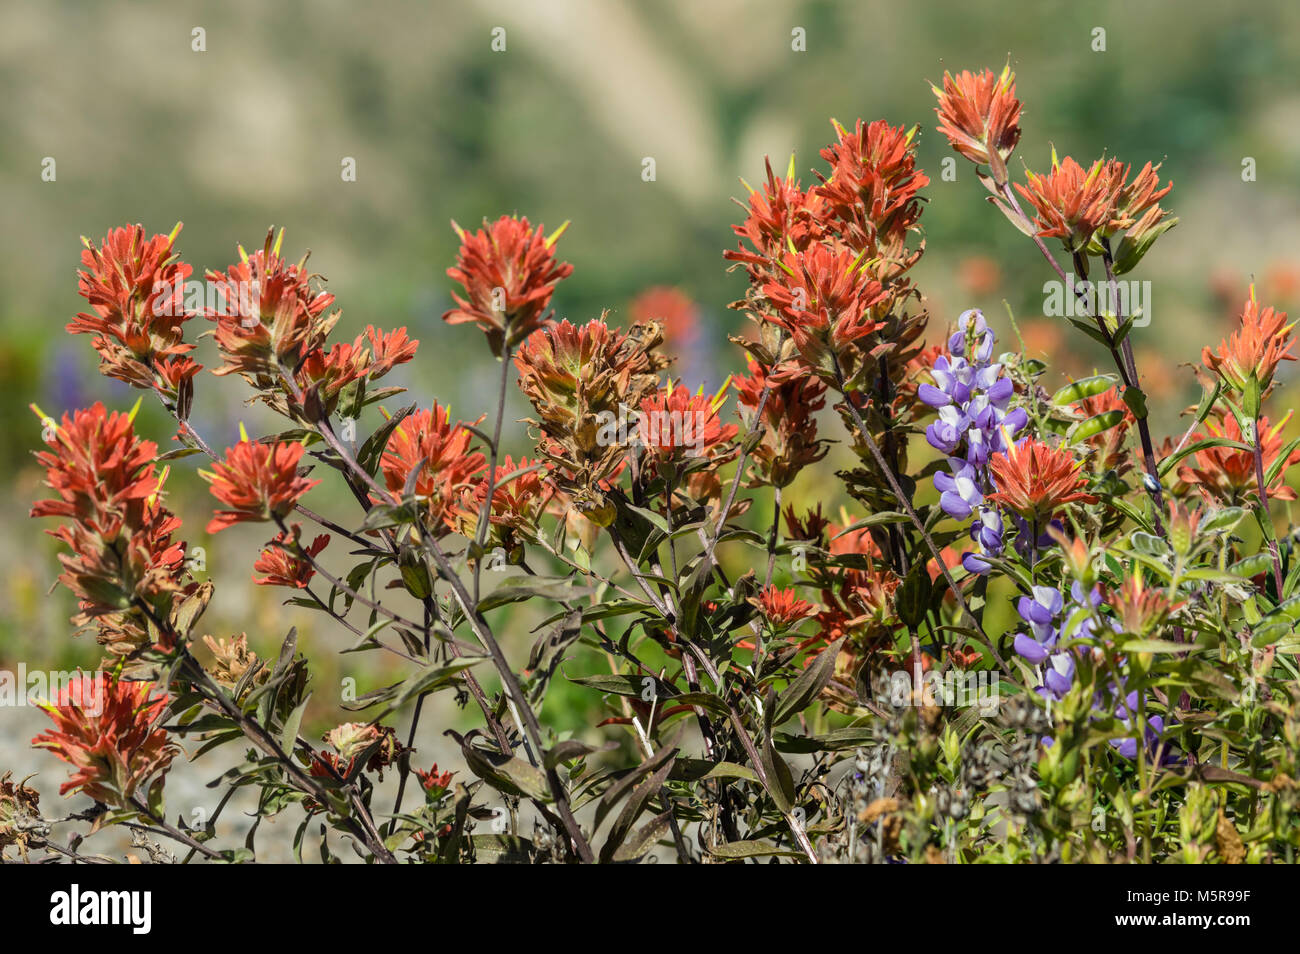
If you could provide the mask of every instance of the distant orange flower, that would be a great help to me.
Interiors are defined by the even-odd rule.
[[[1083,491],[1086,481],[1079,473],[1081,464],[1064,449],[1054,448],[1031,437],[990,458],[989,466],[997,492],[990,494],[988,499],[1001,503],[1026,519],[1044,523],[1061,508],[1072,502],[1095,503],[1098,498]]]
[[[253,578],[253,582],[258,585],[273,585],[304,589],[316,573],[309,558],[317,556],[329,544],[329,534],[318,535],[310,545],[303,548],[305,556],[298,555],[298,550],[302,545],[300,541],[301,524],[295,523],[290,526],[291,535],[282,531],[275,536],[271,542],[261,553],[254,565],[254,571],[268,574],[262,579]]]
[[[1286,324],[1287,314],[1268,307],[1260,308],[1255,298],[1254,286],[1251,286],[1250,296],[1243,309],[1238,330],[1222,341],[1216,352],[1205,346],[1202,353],[1203,363],[1221,377],[1228,386],[1238,391],[1244,391],[1252,378],[1259,384],[1261,392],[1267,391],[1280,361],[1295,361],[1296,357],[1291,350],[1295,343],[1292,333],[1295,324]]]
[[[120,807],[126,804],[156,776],[166,772],[178,749],[168,741],[167,733],[157,725],[167,705],[167,694],[153,695],[154,683],[108,679],[104,673],[79,673],[60,691],[57,703],[45,708],[56,727],[32,739],[34,747],[47,749],[74,768],[72,777],[60,786],[61,796],[78,791],[104,804]]]
[[[1002,167],[1000,176],[995,162],[995,178],[1005,182],[1005,160],[1009,158],[1020,138],[1019,119],[1022,105],[1015,95],[1015,75],[1007,65],[999,75],[987,69],[978,74],[963,71],[955,77],[945,71],[942,90],[931,87],[940,102],[936,110],[940,120],[939,131],[944,134],[957,152],[976,164],[990,164],[990,155],[996,154]]]
[[[700,313],[697,304],[686,294],[676,287],[657,286],[645,290],[632,302],[629,310],[632,321],[638,323],[658,322],[663,326],[665,343],[679,353],[691,347],[698,338]]]
[[[574,266],[556,261],[554,246],[565,226],[547,239],[540,225],[535,231],[526,217],[503,216],[494,223],[484,222],[484,227],[473,234],[452,223],[461,242],[456,265],[447,271],[448,276],[461,284],[466,297],[453,293],[457,307],[446,312],[442,318],[450,324],[474,322],[486,333],[494,354],[500,355],[504,346],[513,346],[543,325],[556,284],[571,274]]]
[[[423,789],[431,795],[438,794],[450,788],[452,776],[455,772],[450,771],[439,773],[437,764],[435,762],[428,772],[415,768],[415,773],[419,779]]]
[[[1113,180],[1111,165],[1104,160],[1097,160],[1086,172],[1075,160],[1068,156],[1060,162],[1053,153],[1053,164],[1049,173],[1040,175],[1028,172],[1028,188],[1016,182],[1015,187],[1032,205],[1037,213],[1035,224],[1038,236],[1061,238],[1073,252],[1084,248],[1097,230],[1109,224],[1115,207],[1118,183]]]
[[[1179,478],[1186,483],[1197,486],[1207,497],[1232,505],[1259,499],[1253,451],[1224,447],[1213,447],[1194,453],[1194,464],[1183,464],[1178,471]],[[1283,448],[1282,432],[1292,416],[1289,411],[1282,420],[1271,426],[1267,417],[1261,417],[1258,423],[1260,443],[1265,473],[1276,463]],[[1194,434],[1191,440],[1196,441],[1211,437],[1243,442],[1243,436],[1234,415],[1228,413],[1220,424],[1209,418],[1205,423],[1205,433]],[[1287,468],[1300,461],[1300,448],[1290,452],[1267,492],[1267,498],[1288,501],[1297,499],[1296,492],[1284,483]]]
[[[306,492],[321,481],[298,476],[297,468],[305,449],[301,443],[283,442],[273,445],[244,440],[227,450],[225,460],[216,463],[208,478],[212,494],[230,509],[216,511],[207,528],[208,533],[215,533],[241,522],[258,522],[286,516]]]
[[[1150,588],[1146,582],[1141,570],[1135,568],[1132,574],[1125,578],[1119,590],[1109,594],[1107,602],[1116,610],[1116,616],[1124,632],[1136,636],[1146,636],[1158,627],[1172,614],[1184,606],[1186,601],[1173,602],[1169,599],[1164,588]]]
[[[977,255],[964,257],[958,265],[958,277],[962,286],[969,294],[979,296],[991,294],[1001,286],[1002,277],[1000,268],[996,260],[988,256]]]
[[[1080,420],[1087,420],[1103,413],[1120,412],[1122,416],[1118,425],[1109,428],[1087,439],[1087,444],[1095,451],[1095,466],[1100,471],[1115,470],[1121,474],[1132,466],[1132,461],[1123,448],[1126,435],[1136,422],[1136,418],[1120,396],[1118,387],[1112,387],[1100,394],[1085,398],[1075,403],[1073,408],[1080,416]]]

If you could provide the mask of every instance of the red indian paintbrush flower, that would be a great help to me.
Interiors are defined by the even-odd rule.
[[[768,622],[774,629],[785,630],[814,614],[814,606],[809,602],[798,598],[794,588],[782,589],[769,586],[762,590],[757,598],[751,599],[751,603],[758,608]]]
[[[931,87],[939,102],[936,112],[940,120],[938,130],[946,136],[954,149],[972,162],[990,165],[995,179],[1001,186],[1006,180],[1005,163],[1012,153],[1021,136],[1019,121],[1022,105],[1015,95],[1015,75],[1007,65],[999,75],[987,69],[977,74],[964,70],[955,77],[945,71],[942,89]]]
[[[101,674],[78,673],[59,694],[57,704],[45,707],[56,727],[32,739],[33,746],[47,749],[75,768],[71,778],[60,786],[60,795],[79,792],[110,806],[121,807],[129,803],[155,777],[165,773],[178,749],[168,741],[167,733],[157,725],[167,705],[166,694],[153,695],[154,683],[111,680]]]
[[[1031,437],[1012,445],[1009,449],[990,458],[989,466],[997,492],[990,494],[988,499],[1001,503],[1028,520],[1036,520],[1042,526],[1061,508],[1072,502],[1095,503],[1098,499],[1082,489],[1087,482],[1079,473],[1081,464],[1064,449],[1052,447]]]
[[[452,778],[455,773],[451,771],[439,772],[437,763],[434,763],[428,772],[418,769],[414,770],[422,787],[431,799],[438,797],[444,792],[450,788]]]
[[[267,547],[262,551],[254,565],[254,571],[268,574],[263,579],[253,578],[254,584],[305,588],[315,574],[311,559],[317,556],[328,545],[330,538],[329,534],[318,535],[309,546],[303,547],[301,540],[301,524],[292,523],[289,535],[282,531],[275,536]]]
[[[794,174],[794,160],[793,156],[785,179],[776,179],[769,160],[765,160],[766,182],[761,190],[749,190],[748,213],[743,223],[732,227],[734,232],[741,240],[737,249],[724,251],[724,258],[743,264],[753,282],[760,283],[770,280],[777,264],[790,249],[798,252],[824,237],[826,232],[825,218],[829,215],[829,205],[815,188],[804,192]]]
[[[1147,636],[1163,624],[1168,617],[1186,605],[1186,601],[1171,601],[1164,587],[1152,588],[1145,581],[1142,570],[1135,567],[1131,575],[1125,578],[1119,590],[1109,593],[1107,602],[1113,607],[1123,632],[1140,637]]]
[[[859,255],[846,246],[819,242],[798,253],[786,253],[781,269],[773,274],[773,280],[763,286],[763,293],[778,310],[777,320],[791,336],[805,362],[813,369],[824,369],[828,352],[838,354],[850,344],[882,328],[884,323],[872,319],[870,308],[888,296],[881,285],[863,270]]]
[[[921,213],[919,190],[929,184],[929,178],[915,165],[916,128],[892,127],[882,119],[865,125],[860,119],[852,132],[833,122],[839,140],[820,151],[822,157],[833,167],[830,175],[816,191],[827,203],[834,218],[833,229],[843,241],[857,252],[866,252],[866,260],[879,260],[877,276],[885,281],[912,266],[921,253],[906,250],[907,233],[916,227]]]
[[[209,533],[215,533],[241,522],[259,522],[287,516],[305,493],[321,481],[298,476],[298,466],[305,449],[301,443],[283,442],[273,445],[245,440],[226,450],[225,460],[215,463],[212,474],[202,474],[209,481],[212,494],[230,509],[217,510],[206,528]]]
[[[1183,482],[1196,486],[1208,498],[1230,506],[1259,500],[1254,453],[1250,450],[1218,446],[1195,452],[1193,464],[1183,464],[1177,474]],[[1278,463],[1283,449],[1282,431],[1292,417],[1289,413],[1274,426],[1266,416],[1258,420],[1258,437],[1266,476],[1275,465],[1280,469],[1268,482],[1267,498],[1288,501],[1297,499],[1296,492],[1284,483],[1286,471],[1300,460],[1300,448],[1290,450],[1284,462]],[[1205,423],[1206,432],[1194,434],[1192,440],[1197,441],[1209,438],[1224,438],[1237,442],[1245,442],[1235,415],[1227,414],[1220,424],[1209,418]]]
[[[502,545],[508,550],[518,542],[516,538],[519,531],[531,531],[551,498],[546,485],[546,468],[537,461],[521,458],[517,463],[507,454],[495,470],[489,519],[492,532],[490,545]],[[454,522],[459,532],[468,537],[474,537],[482,508],[487,496],[488,482],[484,477],[462,492],[454,513]]]
[[[461,422],[451,423],[449,410],[435,403],[431,410],[418,410],[406,417],[392,432],[380,461],[386,486],[396,502],[408,494],[414,494],[416,498],[425,501],[434,524],[444,524],[452,530],[456,507],[463,491],[469,488],[477,474],[485,469],[486,461],[483,454],[470,450],[474,435]]]
[[[1035,224],[1040,237],[1054,237],[1063,240],[1071,252],[1083,250],[1097,230],[1110,224],[1115,208],[1120,182],[1116,181],[1115,171],[1106,160],[1098,160],[1086,171],[1069,156],[1059,162],[1053,150],[1051,171],[1043,176],[1027,172],[1028,188],[1016,182],[1015,187],[1033,206],[1037,213]]]
[[[1291,350],[1295,343],[1292,333],[1295,324],[1286,324],[1287,314],[1269,307],[1259,308],[1252,284],[1249,298],[1243,308],[1240,327],[1229,338],[1222,340],[1216,352],[1207,347],[1203,349],[1202,356],[1204,365],[1219,375],[1230,388],[1238,392],[1244,392],[1252,380],[1257,383],[1261,394],[1267,391],[1280,362],[1297,360]]]
[[[1080,420],[1088,420],[1104,413],[1118,419],[1116,424],[1088,438],[1087,443],[1094,453],[1093,458],[1096,470],[1100,473],[1109,470],[1114,470],[1121,475],[1133,466],[1131,458],[1124,453],[1124,440],[1136,420],[1131,410],[1124,402],[1117,387],[1112,387],[1097,395],[1086,397],[1075,403],[1072,408],[1080,415]]]
[[[218,324],[214,336],[224,361],[214,373],[220,376],[236,372],[258,387],[274,386],[283,366],[291,370],[312,350],[322,346],[341,313],[325,314],[335,297],[315,287],[318,277],[306,270],[307,256],[295,264],[286,262],[280,254],[284,230],[276,237],[269,229],[263,249],[250,255],[240,246],[240,261],[223,272],[209,272],[207,276],[217,292],[218,306],[207,315]]]
[[[645,398],[640,404],[640,415],[637,422],[639,441],[660,460],[679,459],[686,456],[696,457],[712,456],[737,435],[739,429],[734,425],[722,425],[718,413],[724,398],[700,394],[692,395],[686,387],[678,386],[661,390]]]
[[[406,326],[386,333],[368,325],[365,334],[370,343],[372,356],[369,372],[371,380],[382,378],[397,365],[407,363],[414,358],[420,341],[408,338]]]
[[[656,322],[635,325],[625,333],[611,328],[601,319],[578,327],[565,320],[538,330],[525,341],[513,359],[519,372],[518,385],[539,417],[531,422],[543,433],[537,452],[555,466],[566,490],[575,492],[573,500],[580,510],[602,507],[604,485],[626,464],[626,441],[601,439],[619,422],[659,385],[658,373],[669,361],[655,351],[662,342],[662,327]]]
[[[47,421],[49,450],[35,455],[46,471],[46,485],[55,491],[58,498],[36,502],[31,512],[32,517],[60,517],[66,522],[50,532],[72,552],[59,555],[64,571],[59,580],[79,599],[80,611],[74,621],[82,624],[93,620],[116,632],[119,626],[111,619],[132,610],[138,599],[154,606],[167,594],[180,589],[184,568],[184,544],[170,540],[180,521],[158,503],[164,479],[155,473],[156,445],[135,436],[131,415],[107,412],[102,404],[64,416],[58,427]]]
[[[194,346],[183,342],[183,323],[191,317],[184,307],[185,284],[193,269],[174,254],[174,241],[181,228],[179,223],[171,234],[146,237],[143,225],[128,226],[110,231],[98,249],[86,238],[81,258],[85,270],[79,273],[79,293],[90,303],[92,313],[79,313],[66,327],[70,334],[95,334],[93,345],[101,357],[100,372],[140,388],[155,388],[172,395],[202,367],[185,356]]]
[[[818,440],[815,413],[823,407],[826,385],[820,378],[806,375],[777,381],[757,362],[748,360],[748,375],[734,378],[738,406],[752,414],[756,412],[765,387],[769,390],[763,413],[763,439],[752,453],[762,479],[776,487],[788,486],[802,469],[822,459],[827,453],[828,443]]]
[[[556,284],[571,274],[574,266],[556,261],[554,246],[567,224],[546,238],[540,225],[534,232],[528,219],[503,216],[494,223],[485,222],[482,229],[471,234],[452,223],[461,241],[456,266],[447,270],[447,274],[462,285],[466,298],[452,292],[457,307],[446,312],[442,318],[452,324],[475,322],[485,331],[494,354],[501,355],[504,346],[513,346],[542,326]]]

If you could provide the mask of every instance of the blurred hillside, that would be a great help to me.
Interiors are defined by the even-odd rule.
[[[450,226],[517,210],[552,227],[572,220],[560,250],[576,269],[555,298],[560,314],[584,321],[609,308],[623,322],[632,298],[649,285],[676,284],[700,303],[702,367],[737,368],[737,353],[724,339],[741,321],[724,306],[742,293],[743,280],[723,265],[741,177],[758,182],[765,153],[782,169],[793,151],[806,182],[830,133],[829,117],[922,124],[921,161],[933,179],[925,218],[928,253],[914,275],[929,297],[936,330],[968,306],[983,307],[1010,348],[1009,305],[1031,348],[1078,375],[1102,360],[1059,324],[1037,322],[1048,272],[1032,247],[984,203],[970,166],[959,160],[955,183],[940,180],[940,160],[952,154],[935,131],[929,84],[949,69],[1000,67],[1010,54],[1025,105],[1024,136],[1012,170],[1046,167],[1051,145],[1086,161],[1106,151],[1132,162],[1163,161],[1180,226],[1160,242],[1136,277],[1154,281],[1153,323],[1134,337],[1161,424],[1170,429],[1193,390],[1186,369],[1256,277],[1264,299],[1294,311],[1300,301],[1300,6],[1281,0],[1229,9],[1207,0],[1169,4],[968,3],[676,2],[259,2],[102,4],[11,1],[0,38],[0,202],[9,221],[0,238],[0,365],[10,422],[0,433],[6,501],[0,515],[0,660],[65,658],[67,603],[42,596],[56,573],[51,544],[36,545],[25,515],[39,479],[27,456],[40,434],[29,401],[54,414],[98,398],[128,407],[135,396],[96,375],[90,342],[61,332],[80,305],[75,278],[82,234],[98,241],[110,227],[136,221],[163,232],[182,219],[181,254],[198,269],[225,267],[238,244],[258,245],[270,224],[287,227],[286,253],[309,249],[345,311],[341,331],[406,324],[425,346],[400,377],[422,403],[436,395],[471,420],[490,405],[495,376],[478,334],[443,326],[455,240]],[[237,389],[201,377],[197,419],[214,445],[230,443],[244,409]],[[274,594],[257,592],[252,608],[235,598],[211,623],[238,631],[276,614]],[[208,508],[200,482],[182,464],[173,504],[188,520],[192,543]],[[238,582],[248,574],[241,557],[222,561],[223,540],[212,570]],[[171,429],[145,411],[146,429],[163,444]],[[1258,181],[1242,182],[1242,157],[1256,159]],[[341,180],[343,157],[356,159],[356,182]],[[790,49],[793,29],[806,31],[806,53]],[[1093,28],[1106,29],[1106,52],[1093,52]],[[57,180],[41,181],[44,158],[56,160]],[[656,181],[642,181],[643,158],[655,158]],[[191,50],[193,29],[205,30],[206,52]],[[495,27],[505,28],[505,51],[491,50]],[[84,645],[70,656],[92,662],[97,655]],[[518,428],[505,449],[527,448]]]

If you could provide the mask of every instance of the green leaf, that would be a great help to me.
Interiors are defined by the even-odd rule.
[[[655,842],[661,838],[670,826],[673,811],[669,810],[651,819],[648,823],[631,835],[613,855],[612,859],[613,863],[626,863],[635,861],[648,852]]]
[[[485,612],[512,603],[537,598],[547,599],[555,601],[568,600],[593,593],[594,587],[574,585],[572,577],[521,577],[522,582],[512,582],[503,584],[482,599],[478,605],[478,611]]]
[[[758,783],[758,775],[747,766],[732,762],[715,762],[705,759],[680,758],[675,761],[673,773],[669,776],[673,781],[696,782],[724,778],[736,778]]]
[[[547,802],[552,799],[545,772],[520,758],[480,749],[467,737],[462,740],[457,737],[469,769],[491,787],[506,794]]]
[[[1232,572],[1241,577],[1248,579],[1269,571],[1272,567],[1271,555],[1265,551],[1247,557],[1233,564],[1230,568]]]
[[[892,511],[883,511],[874,513],[854,522],[831,538],[837,539],[858,530],[869,527],[903,523],[910,519],[906,514]]]
[[[1242,442],[1219,437],[1200,440],[1192,443],[1161,461],[1157,469],[1161,477],[1168,473],[1179,461],[1199,451],[1219,447],[1226,447],[1238,450],[1244,450],[1253,453],[1253,448],[1249,445]]]
[[[1053,394],[1051,398],[1051,404],[1061,407],[1068,406],[1090,397],[1103,393],[1113,387],[1116,379],[1113,375],[1105,374],[1099,374],[1075,381],[1062,388]]]
[[[1199,529],[1204,533],[1219,533],[1231,531],[1244,518],[1245,510],[1239,507],[1225,507],[1212,513],[1201,521]]]
[[[1125,411],[1116,409],[1101,413],[1076,424],[1067,431],[1067,441],[1073,443],[1082,441],[1115,427],[1122,423],[1125,417]]]
[[[280,741],[281,747],[286,753],[292,753],[296,748],[299,731],[304,713],[311,697],[309,692],[303,699],[301,703],[291,711],[282,728]]]
[[[775,856],[801,857],[803,852],[786,848],[782,848],[768,842],[757,840],[741,840],[721,844],[709,849],[710,853],[716,857],[731,860],[739,860],[749,858]]]
[[[771,717],[771,725],[780,725],[806,708],[829,682],[833,674],[839,650],[844,641],[842,637],[821,651],[802,671],[777,698]]]
[[[1113,270],[1116,275],[1128,273],[1137,266],[1159,236],[1178,224],[1178,218],[1171,216],[1153,227],[1141,231],[1136,241],[1128,231],[1121,237],[1116,249],[1113,265]]]
[[[769,738],[764,738],[760,754],[766,778],[766,790],[782,813],[790,812],[795,800],[795,790],[792,775],[788,765],[776,751]]]
[[[1161,653],[1186,652],[1193,647],[1188,644],[1165,640],[1153,639],[1136,639],[1122,643],[1119,648],[1126,653]]]
[[[600,852],[599,860],[602,864],[610,862],[630,831],[635,821],[652,797],[658,794],[672,769],[674,758],[670,758],[636,787],[626,800],[619,814],[612,825]]]
[[[356,456],[356,460],[366,472],[373,477],[378,471],[381,457],[393,432],[405,418],[416,410],[417,404],[412,404],[399,410],[364,441]]]
[[[1296,438],[1286,445],[1265,472],[1265,486],[1270,488],[1279,475],[1288,465],[1288,459],[1295,450],[1300,447],[1300,438]]]
[[[1164,557],[1172,552],[1171,547],[1160,537],[1141,531],[1134,531],[1130,536],[1131,543],[1136,551],[1158,557]]]
[[[648,687],[651,691],[651,697],[668,698],[676,691],[670,686],[660,680],[647,676],[634,676],[607,674],[596,674],[591,676],[567,677],[573,683],[595,689],[602,693],[638,698],[642,697]]]

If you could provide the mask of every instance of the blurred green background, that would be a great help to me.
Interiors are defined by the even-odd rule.
[[[1176,185],[1166,203],[1182,218],[1133,277],[1155,281],[1151,326],[1135,336],[1162,435],[1195,393],[1187,363],[1221,335],[1253,276],[1265,301],[1294,310],[1300,283],[1300,5],[1282,0],[1232,8],[1206,0],[1173,4],[717,2],[261,2],[104,4],[7,2],[0,38],[0,200],[8,225],[0,235],[0,367],[9,422],[0,432],[5,492],[0,519],[0,666],[94,664],[99,656],[89,639],[69,640],[65,594],[45,595],[57,572],[53,545],[25,516],[41,479],[29,456],[40,435],[29,401],[54,414],[99,399],[126,409],[136,396],[96,374],[90,339],[64,335],[63,324],[82,307],[75,278],[82,234],[98,242],[110,227],[137,222],[162,233],[183,220],[180,252],[199,272],[231,263],[237,244],[259,245],[269,225],[284,226],[289,257],[309,248],[344,311],[340,334],[406,324],[424,347],[397,377],[423,405],[435,396],[468,420],[491,408],[497,372],[477,331],[443,326],[456,241],[449,225],[517,211],[551,228],[572,220],[559,249],[576,270],[555,296],[558,313],[582,322],[608,308],[623,323],[632,299],[650,285],[675,284],[700,304],[696,352],[683,358],[688,384],[716,386],[742,363],[727,338],[743,321],[724,307],[743,293],[743,276],[724,267],[740,177],[759,182],[766,153],[781,170],[793,151],[806,184],[835,118],[921,123],[920,160],[932,178],[924,221],[929,251],[914,275],[929,299],[935,337],[965,307],[982,306],[1010,348],[1010,307],[1031,346],[1061,373],[1087,374],[1101,358],[1081,336],[1041,317],[1046,268],[1031,245],[984,203],[971,166],[958,158],[956,182],[941,181],[940,160],[952,154],[935,130],[930,86],[948,69],[999,67],[1010,57],[1026,112],[1013,172],[1047,167],[1051,144],[1085,162],[1104,151],[1138,164],[1153,159]],[[171,505],[187,520],[185,538],[203,547],[219,592],[203,628],[220,635],[247,630],[258,651],[271,654],[290,621],[325,643],[312,618],[279,607],[282,595],[246,583],[259,530],[209,539],[201,532],[211,505],[189,459],[176,468]],[[232,442],[241,418],[260,423],[237,382],[200,377],[195,421],[218,448]],[[173,428],[149,407],[140,426],[165,446]],[[522,426],[511,428],[506,450],[530,451]],[[1255,159],[1258,181],[1242,182],[1243,157]],[[343,157],[356,159],[356,182],[342,181]],[[808,480],[797,486],[808,501],[827,494]],[[642,181],[643,158],[655,158],[656,181]],[[56,181],[41,180],[45,157],[55,159]],[[791,49],[796,27],[806,31],[806,52]],[[203,28],[206,52],[192,50],[194,28]],[[505,51],[491,49],[496,27],[505,29]],[[1106,51],[1093,50],[1096,27],[1106,30]],[[212,364],[212,342],[204,340],[197,357]],[[508,421],[526,413],[513,393]]]

